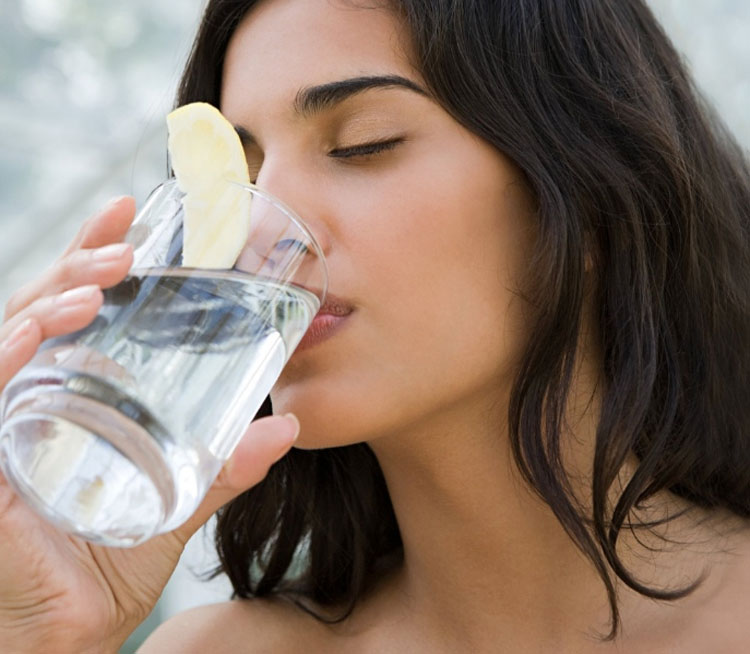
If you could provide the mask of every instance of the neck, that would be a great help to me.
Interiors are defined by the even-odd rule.
[[[491,650],[502,641],[507,651],[584,652],[602,645],[598,638],[609,633],[611,616],[605,586],[590,560],[580,552],[545,502],[538,498],[519,474],[509,446],[506,407],[479,397],[454,409],[447,409],[428,424],[412,428],[408,434],[393,435],[370,442],[386,479],[402,537],[405,562],[390,581],[387,602],[396,601],[422,625],[425,633],[438,634],[441,642],[476,651]],[[710,570],[717,541],[716,522],[706,521],[696,530],[696,510],[666,525],[662,534],[677,544],[694,543],[688,548],[672,545],[651,534],[622,532],[618,549],[625,564],[635,577],[656,588],[683,588]],[[575,431],[564,440],[577,445],[563,453],[567,468],[582,480],[579,499],[584,499],[589,471],[582,462],[591,460],[598,408],[590,392],[573,397],[575,411],[566,423]],[[648,632],[657,613],[663,624],[670,616],[670,605],[657,605],[618,583],[618,602],[626,633]],[[677,514],[687,504],[663,492],[655,501],[651,519]],[[718,580],[710,579],[691,601],[710,595]]]
[[[511,455],[507,433],[498,426],[506,424],[507,408],[475,398],[474,405],[441,415],[430,423],[399,437],[388,437],[371,443],[386,479],[404,543],[404,564],[399,581],[405,595],[422,615],[432,615],[438,624],[452,629],[465,643],[469,634],[488,633],[477,624],[486,618],[497,629],[518,633],[519,627],[559,641],[562,629],[606,633],[608,617],[605,588],[590,563],[576,548],[547,505],[534,495],[519,475]],[[601,624],[590,624],[591,615],[602,616]]]

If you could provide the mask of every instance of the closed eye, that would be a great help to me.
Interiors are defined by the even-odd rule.
[[[393,149],[403,142],[404,138],[397,138],[383,141],[361,144],[341,148],[337,148],[329,152],[329,156],[342,159],[375,155]]]

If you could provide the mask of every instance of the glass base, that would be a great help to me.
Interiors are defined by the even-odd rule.
[[[140,426],[113,408],[96,400],[63,391],[45,392],[23,393],[7,406],[0,436],[0,465],[9,483],[36,511],[61,528],[95,543],[110,546],[135,546],[159,532],[174,509],[174,482],[163,451],[153,437]]]

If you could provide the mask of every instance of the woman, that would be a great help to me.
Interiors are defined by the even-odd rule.
[[[640,0],[397,1],[377,3],[348,0],[211,1],[180,88],[179,104],[200,99],[218,105],[242,135],[253,178],[303,215],[326,251],[333,295],[325,337],[294,354],[271,396],[275,414],[295,413],[301,426],[295,448],[264,474],[290,447],[298,432],[295,420],[269,416],[255,423],[204,504],[185,526],[134,550],[103,550],[63,536],[39,521],[1,488],[0,641],[8,652],[111,652],[152,608],[188,537],[222,504],[216,545],[239,600],[191,611],[161,626],[142,652],[345,651],[742,652],[749,646],[750,518],[750,176],[742,154],[697,98],[676,54]],[[31,356],[42,337],[78,328],[93,318],[103,288],[123,278],[132,255],[117,244],[134,214],[131,200],[121,199],[88,224],[52,271],[18,293],[10,303],[0,366],[6,380]]]

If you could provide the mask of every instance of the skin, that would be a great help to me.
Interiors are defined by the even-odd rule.
[[[294,355],[272,395],[276,412],[298,414],[302,427],[297,446],[309,448],[368,441],[379,459],[389,487],[405,545],[405,564],[383,580],[344,623],[329,627],[282,601],[231,602],[197,609],[168,621],[151,637],[141,652],[471,652],[673,652],[739,651],[750,636],[745,626],[748,548],[745,532],[719,533],[710,521],[699,531],[678,520],[670,528],[671,537],[698,538],[700,545],[684,553],[647,556],[630,541],[626,561],[649,581],[670,583],[701,572],[710,552],[713,565],[702,589],[675,605],[658,605],[624,589],[620,597],[625,630],[616,643],[597,641],[596,633],[606,633],[608,615],[602,583],[543,504],[524,487],[512,464],[504,428],[509,387],[524,340],[528,313],[518,295],[534,235],[534,205],[511,162],[466,131],[428,96],[397,88],[366,91],[322,113],[303,117],[292,110],[295,97],[305,87],[363,75],[400,75],[424,87],[409,58],[408,40],[392,14],[333,0],[266,0],[244,20],[229,46],[223,80],[222,110],[233,123],[255,137],[246,149],[253,178],[301,214],[322,244],[330,268],[331,290],[355,309],[328,340]],[[154,603],[188,535],[222,503],[259,480],[270,463],[290,446],[294,431],[278,418],[255,425],[207,502],[184,529],[100,565],[107,551],[85,555],[58,535],[44,532],[65,550],[57,559],[41,539],[27,556],[28,542],[1,540],[0,571],[0,644],[4,627],[20,644],[40,631],[55,636],[73,631],[75,647],[10,651],[108,651]],[[598,363],[596,335],[587,324],[568,422],[576,429],[565,453],[572,467],[585,480],[596,418]],[[35,290],[20,293],[0,339],[33,314],[32,331],[13,348],[15,369],[34,349],[50,324],[41,310],[75,267],[64,258],[51,276],[40,278]],[[133,209],[119,208],[95,222],[108,236],[101,242],[79,237],[73,253],[120,240]],[[344,148],[397,136],[404,141],[381,154],[344,160],[331,154]],[[64,587],[67,611],[34,612]],[[9,573],[32,568],[35,556],[44,562],[33,586]],[[95,607],[108,606],[113,596],[119,601],[92,626],[79,623]],[[95,293],[75,315],[77,320],[90,321],[101,298]],[[70,591],[67,574],[79,581],[89,567],[93,585]],[[75,284],[103,284],[103,273],[90,270]],[[14,535],[8,511],[0,504],[0,531]],[[115,281],[128,265],[120,259],[111,275]],[[23,620],[10,620],[7,605]],[[31,609],[17,599],[25,592]],[[95,650],[96,636],[107,644]]]
[[[267,0],[251,11],[232,38],[225,61],[221,110],[246,135],[249,166],[258,184],[280,197],[305,219],[325,249],[333,292],[355,308],[329,340],[294,355],[271,396],[276,410],[297,413],[303,425],[297,447],[316,448],[367,441],[377,456],[387,481],[404,542],[404,565],[383,581],[344,623],[331,628],[277,601],[238,602],[199,609],[160,628],[143,652],[179,645],[180,651],[287,651],[366,652],[498,651],[527,652],[650,651],[706,651],[706,643],[716,644],[716,615],[721,615],[722,640],[737,636],[727,627],[738,614],[739,587],[728,579],[748,579],[746,536],[729,538],[708,519],[702,531],[686,520],[673,523],[668,535],[701,543],[693,550],[650,555],[632,539],[623,538],[624,558],[644,580],[664,585],[683,583],[701,573],[707,560],[713,564],[704,587],[678,606],[659,606],[626,589],[620,590],[624,632],[615,643],[596,640],[608,631],[609,612],[602,583],[547,508],[524,487],[511,461],[505,429],[509,388],[525,339],[528,311],[519,296],[534,235],[534,204],[512,162],[465,130],[428,96],[399,88],[365,91],[313,116],[294,112],[294,99],[307,87],[365,75],[398,75],[426,88],[411,62],[408,39],[398,21],[386,9],[360,8],[338,1]],[[599,359],[593,320],[585,320],[581,354],[568,419],[575,432],[566,444],[566,459],[581,481],[580,494],[584,503],[596,418]],[[387,152],[350,160],[332,156],[344,147],[396,137],[404,141]],[[661,498],[654,512],[683,508],[674,498]],[[735,554],[707,558],[719,546]]]
[[[97,547],[56,530],[22,503],[0,476],[0,651],[18,654],[114,653],[152,609],[177,562],[188,539],[222,504],[262,479],[271,464],[286,453],[293,442],[299,425],[294,418],[275,417],[254,422],[195,515],[178,529],[133,549],[112,549]],[[67,250],[47,271],[16,292],[7,305],[4,324],[0,325],[0,389],[31,358],[43,339],[80,329],[92,320],[102,303],[102,289],[114,285],[124,277],[132,262],[132,248],[120,243],[134,215],[133,198],[119,198],[85,223]]]
[[[249,166],[259,186],[272,192],[303,216],[322,244],[329,268],[331,292],[352,304],[355,309],[331,340],[294,355],[272,395],[276,411],[294,410],[305,425],[299,446],[317,447],[380,439],[418,431],[427,435],[463,414],[466,402],[482,394],[496,402],[508,385],[523,333],[522,306],[515,296],[516,277],[528,250],[532,224],[524,218],[531,210],[517,170],[502,156],[461,127],[428,97],[400,88],[369,90],[314,116],[298,116],[292,107],[299,89],[362,75],[397,74],[424,85],[395,44],[391,21],[385,12],[348,10],[333,3],[280,3],[266,3],[245,23],[229,49],[220,108],[230,121],[254,135],[256,143],[247,147]],[[405,141],[385,153],[345,159],[330,156],[334,150],[398,137]],[[373,30],[363,34],[362,18],[373,20]],[[278,43],[282,24],[286,43]]]

